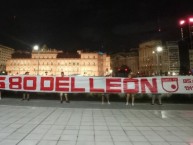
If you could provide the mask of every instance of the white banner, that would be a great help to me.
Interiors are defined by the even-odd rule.
[[[193,76],[170,76],[152,77],[130,78],[108,77],[82,77],[78,76],[74,77],[47,76],[34,76],[24,75],[14,76],[4,75],[0,75],[0,90],[18,91],[37,92],[54,92],[77,93],[164,93],[193,94]]]

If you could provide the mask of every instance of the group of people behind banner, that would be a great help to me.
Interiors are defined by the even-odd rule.
[[[129,103],[129,99],[131,96],[131,105],[134,106],[135,96],[137,94],[130,93],[126,95],[126,105],[130,104]],[[162,105],[161,94],[157,94],[159,93],[155,94],[152,94],[152,100],[151,104],[154,105],[155,103],[155,99],[158,98],[158,104],[161,105]],[[131,78],[133,77],[131,73],[130,73],[128,77]]]
[[[137,94],[127,93],[129,94],[125,94],[126,100],[126,101],[125,105],[129,105],[130,104],[129,101],[131,97],[131,106],[134,106],[135,99],[135,95]],[[158,103],[156,104],[161,105],[162,105],[162,101],[161,94],[152,94],[152,100],[151,105],[153,105],[157,102],[155,102],[156,98],[158,99]],[[106,93],[101,95],[102,97],[102,104],[104,104],[105,100],[106,97],[107,104],[111,104],[110,101],[110,94]]]
[[[137,94],[131,93],[127,93],[129,94],[125,94],[126,100],[126,104],[124,105],[129,105],[129,101],[131,97],[131,106],[134,106],[135,99],[135,95]],[[161,94],[152,94],[152,100],[151,104],[154,105],[155,103],[155,99],[158,98],[158,104],[161,105],[162,105],[162,103]],[[68,98],[68,94],[66,93],[60,92],[60,103],[63,103],[64,99],[62,98],[65,97],[65,101],[66,103],[70,103],[69,99]],[[103,105],[106,99],[108,105],[109,103],[110,105],[110,94],[108,93],[103,93],[104,94],[101,94],[102,99],[102,103]],[[28,100],[29,102],[30,98],[30,94],[27,92],[23,92],[22,102],[24,100]],[[128,78],[132,78],[133,77],[131,73],[128,76]],[[61,72],[61,77],[64,77],[64,72]],[[29,75],[29,72],[27,72],[23,75]],[[0,100],[1,98],[1,93],[0,95]]]
[[[129,101],[131,97],[131,106],[134,106],[135,99],[135,95],[137,94],[131,93],[127,93],[126,95],[125,93],[126,100],[126,104],[124,105],[129,105]],[[156,104],[162,105],[162,101],[161,94],[160,93],[154,94],[156,93],[152,94],[152,100],[151,105],[154,105],[155,103],[155,99],[157,98],[158,99],[158,103]],[[104,104],[104,99],[106,98],[108,104],[110,104],[110,97],[109,99],[110,94],[106,93],[104,94],[102,94],[102,104]],[[128,76],[128,78],[133,78],[133,76],[131,72]]]
[[[60,103],[63,103],[64,99],[62,98],[65,97],[65,99],[66,103],[70,103],[70,101],[69,101],[67,93],[60,92]],[[23,93],[22,101],[26,100],[29,101],[30,99],[30,94],[27,92],[23,92]],[[61,77],[64,77],[64,72],[61,72]],[[29,75],[29,72],[27,72],[23,75]],[[1,97],[1,96],[0,95],[0,97]]]

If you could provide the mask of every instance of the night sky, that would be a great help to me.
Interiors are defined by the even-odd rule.
[[[179,18],[187,17],[189,15],[193,15],[193,0],[159,0],[161,1],[153,0],[121,0],[117,1],[105,0],[48,0],[28,1],[30,0],[12,1],[7,0],[1,3],[0,8],[0,43],[17,49],[28,50],[32,49],[33,45],[37,44],[41,45],[46,44],[50,48],[54,48],[64,50],[68,50],[87,49],[106,52],[114,52],[138,47],[140,42],[146,41],[150,39],[177,40],[180,38],[178,23]]]

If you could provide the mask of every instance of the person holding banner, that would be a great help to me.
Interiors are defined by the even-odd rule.
[[[129,105],[129,98],[131,97],[132,100],[131,105],[134,106],[135,96],[135,95],[131,93],[127,93],[126,96],[126,105]],[[132,71],[128,76],[128,78],[133,78],[133,76]]]
[[[109,93],[103,93],[102,96],[102,103],[103,105],[106,97],[106,99],[108,104],[110,104],[110,103],[109,99],[110,95]],[[107,77],[112,77],[112,76],[111,72],[110,75],[107,70],[106,73],[104,76]]]
[[[29,98],[29,93],[27,92],[23,92],[23,96],[22,101],[24,100],[28,100],[29,102],[30,96]],[[25,75],[29,75],[29,72],[25,72],[24,76]]]
[[[132,98],[132,102],[131,105],[134,106],[135,96],[134,94],[130,93],[128,94],[126,94],[126,105],[129,105],[129,98],[131,97]]]
[[[158,104],[161,105],[162,105],[162,97],[161,99],[162,95],[158,93],[156,94],[152,94],[152,103],[150,104],[154,105],[155,101],[155,98],[158,98]]]
[[[108,104],[110,104],[109,97],[110,94],[106,93],[103,93],[102,96],[102,103],[103,105],[106,97],[106,99]]]
[[[162,97],[161,99],[162,95],[159,93],[152,93],[152,101],[151,105],[154,105],[155,104],[155,100],[157,97],[158,101],[158,104],[161,105],[162,105]],[[155,74],[152,75],[155,76]]]
[[[70,103],[69,99],[68,101],[68,97],[67,93],[62,93],[61,91],[60,96],[60,102],[63,103],[63,95],[65,97],[66,103]]]
[[[69,99],[68,98],[68,94],[66,93],[60,92],[60,103],[63,103],[63,95],[65,97],[66,103],[70,103]],[[64,77],[64,72],[61,72],[61,77]]]

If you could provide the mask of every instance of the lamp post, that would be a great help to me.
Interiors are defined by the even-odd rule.
[[[188,25],[189,29],[189,35],[190,39],[189,37],[190,41],[190,49],[193,49],[193,47],[192,42],[193,44],[192,39],[192,31],[193,21],[193,17],[190,17],[189,20],[189,27]]]
[[[181,19],[179,22],[181,34],[181,39],[184,40],[188,38],[190,46],[190,49],[193,49],[192,42],[192,32],[193,20],[193,16],[185,19]]]
[[[40,46],[36,45],[32,48],[37,51],[38,51],[38,66],[37,75],[39,75],[39,47]]]
[[[151,53],[156,54],[156,56],[157,68],[156,66],[157,75],[160,75],[160,67],[158,67],[159,63],[160,63],[159,60],[159,53],[163,51],[163,48],[160,46],[156,47],[156,50]],[[159,73],[158,74],[158,72],[159,72]]]

